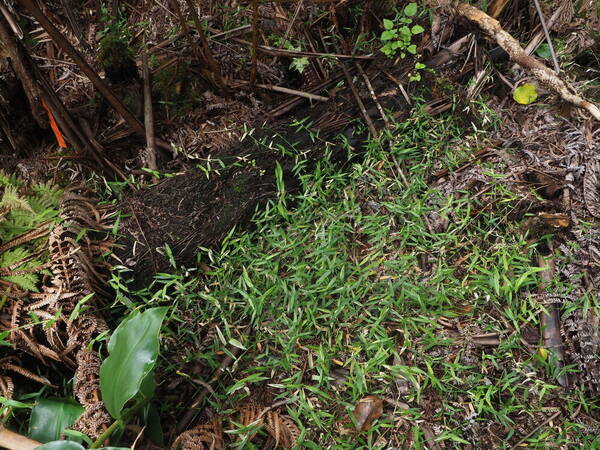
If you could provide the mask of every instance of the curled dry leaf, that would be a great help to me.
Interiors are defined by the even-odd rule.
[[[363,397],[357,404],[354,410],[354,416],[356,425],[356,429],[360,432],[369,430],[371,428],[372,422],[380,417],[383,412],[383,402],[381,398],[370,394],[369,396]]]

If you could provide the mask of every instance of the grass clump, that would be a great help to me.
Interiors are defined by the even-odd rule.
[[[448,445],[513,445],[536,426],[534,420],[559,405],[570,415],[580,408],[597,412],[597,406],[577,390],[568,394],[558,387],[552,364],[522,342],[523,332],[537,329],[540,307],[528,293],[537,289],[536,243],[529,242],[507,218],[516,200],[502,183],[502,177],[484,193],[494,199],[495,211],[481,207],[484,199],[455,192],[447,195],[429,186],[428,175],[434,161],[443,160],[450,167],[465,151],[464,143],[484,138],[483,133],[469,136],[449,117],[435,117],[419,114],[393,129],[391,149],[379,142],[370,142],[360,160],[343,169],[323,158],[312,173],[302,175],[302,193],[292,196],[283,193],[255,216],[255,231],[231,234],[219,250],[202,250],[197,257],[205,272],[199,280],[186,273],[160,275],[144,296],[148,303],[174,302],[180,322],[171,324],[169,340],[179,348],[178,362],[164,360],[165,372],[177,377],[187,362],[198,359],[214,369],[221,363],[214,351],[232,344],[245,350],[231,378],[224,378],[209,401],[218,411],[257,398],[264,403],[287,400],[287,412],[301,429],[301,448],[420,448],[426,445],[429,431]],[[542,427],[525,440],[531,445],[551,442],[557,445],[592,444],[597,437],[576,422],[565,421],[561,427]],[[370,430],[356,435],[348,417],[358,400],[369,393],[386,399],[386,412]],[[198,344],[194,325],[216,324],[218,339],[211,348],[195,353]],[[498,344],[478,345],[475,337],[498,335]],[[448,225],[436,230],[431,217],[441,217]],[[240,333],[249,322],[254,327],[252,336]],[[405,170],[409,185],[403,184],[398,170]],[[129,294],[120,295],[131,303]]]

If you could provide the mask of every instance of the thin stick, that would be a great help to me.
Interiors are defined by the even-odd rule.
[[[536,59],[526,54],[521,47],[519,42],[508,33],[502,29],[500,23],[477,8],[465,3],[459,3],[456,7],[456,11],[462,16],[475,23],[501,46],[508,54],[511,60],[527,70],[542,84],[553,90],[556,93],[564,100],[588,111],[596,120],[600,121],[600,109],[594,104],[585,100],[575,93],[575,89],[557,76],[555,72]]]
[[[511,447],[511,450],[517,449],[518,448],[528,439],[542,428],[561,414],[561,411],[557,411],[551,416],[545,420],[538,426],[520,440],[518,443]]]
[[[215,39],[217,39],[237,34],[241,34],[248,30],[252,28],[252,26],[248,24],[249,25],[243,25],[229,30],[216,33],[211,35],[210,38],[214,40]]]
[[[199,37],[203,54],[210,67],[215,83],[223,92],[227,90],[222,78],[220,68],[211,51],[201,22],[194,5],[191,0],[185,0],[188,6],[198,33],[198,37]]]
[[[256,84],[257,87],[273,91],[278,92],[284,93],[313,100],[320,101],[328,101],[330,98],[314,94],[283,87],[272,85],[260,84]]]
[[[405,89],[401,82],[387,71],[384,71],[384,74],[391,80],[395,83],[396,83],[400,90],[404,98],[409,106],[412,107],[412,102]]]
[[[304,0],[300,0],[297,5],[293,16],[284,34],[282,42],[286,42],[289,35],[298,16],[300,10],[303,4]],[[277,61],[278,56],[275,56],[275,57],[272,64],[275,65]]]
[[[378,139],[379,135],[370,116],[368,114],[361,98],[355,85],[354,84],[350,75],[344,64],[345,63],[340,63],[341,67],[344,72],[345,76],[353,94],[361,112],[367,124],[373,138],[374,139]]]
[[[373,100],[376,105],[385,124],[387,129],[391,126],[386,115],[376,95],[372,85],[367,75],[364,71],[360,64],[355,60],[355,64],[359,73],[360,73],[363,78]]]
[[[149,68],[147,51],[144,49],[142,52],[142,64],[144,93],[144,112],[146,135],[146,141],[147,145],[145,154],[143,156],[143,164],[146,164],[149,169],[155,171],[157,170],[156,153],[156,146],[154,134],[154,123],[152,99],[152,91],[151,74]]]
[[[257,52],[259,32],[258,27],[258,0],[253,0],[252,31],[253,29],[252,44],[252,63],[250,81],[250,86],[253,87],[255,86],[257,75]]]
[[[555,68],[555,72],[558,74],[560,72],[560,68],[558,62],[553,45],[546,23],[541,7],[538,0],[534,0],[534,2],[543,30],[547,43],[548,43],[551,54]]]

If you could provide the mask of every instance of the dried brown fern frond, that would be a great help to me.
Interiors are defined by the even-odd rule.
[[[104,407],[104,403],[100,401],[86,408],[84,412],[73,425],[71,428],[86,434],[94,439],[96,439],[106,430],[113,420]]]
[[[14,384],[12,378],[6,376],[0,375],[0,395],[10,400],[13,396],[14,390]],[[0,419],[10,413],[10,407],[7,406],[0,408]]]
[[[266,407],[250,404],[238,408],[239,416],[238,421],[242,426],[259,425],[264,425],[264,428],[274,441],[274,447],[286,449],[292,448],[296,445],[300,431],[291,418],[282,415],[272,409],[272,407]]]
[[[45,378],[35,374],[28,370],[24,368],[20,365],[20,361],[14,356],[11,356],[0,359],[0,370],[5,370],[13,372],[18,374],[22,376],[45,385],[56,389],[58,387]]]
[[[179,435],[175,440],[171,448],[173,450],[198,450],[221,449],[225,448],[223,436],[223,430],[221,418],[217,416],[210,422],[206,424],[201,424]]]

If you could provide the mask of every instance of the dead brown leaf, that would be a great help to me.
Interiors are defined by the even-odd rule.
[[[356,428],[359,432],[370,430],[373,421],[381,417],[383,410],[383,402],[381,398],[373,395],[369,395],[360,399],[355,408],[353,413],[355,418]]]
[[[543,219],[546,224],[551,226],[555,228],[568,228],[570,225],[570,219],[566,214],[562,213],[545,213],[541,212],[537,215],[542,219]]]

